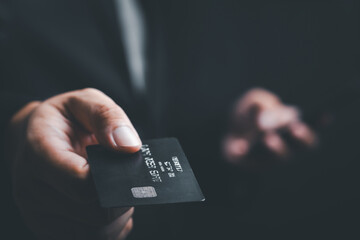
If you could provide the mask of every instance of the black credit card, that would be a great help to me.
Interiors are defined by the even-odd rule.
[[[96,145],[87,147],[88,160],[101,206],[107,208],[172,203],[203,201],[205,200],[200,188],[187,159],[177,139],[173,138],[163,138],[144,141],[141,150],[133,154],[125,154],[109,150],[99,145]]]

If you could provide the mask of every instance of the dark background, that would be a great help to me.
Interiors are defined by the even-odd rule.
[[[149,28],[149,86],[147,97],[139,100],[129,87],[128,74],[123,62],[122,51],[111,5],[97,1],[2,0],[0,5],[1,23],[1,118],[4,136],[6,120],[28,100],[43,99],[62,92],[87,87],[98,88],[113,98],[128,114],[143,138],[174,136],[180,140],[207,198],[206,203],[170,205],[136,208],[135,226],[131,239],[180,239],[253,238],[257,239],[285,237],[290,239],[319,238],[346,238],[358,236],[359,194],[358,112],[359,94],[359,2],[354,0],[338,1],[234,1],[142,1]],[[225,164],[220,154],[220,141],[227,128],[230,108],[238,97],[252,87],[263,87],[276,93],[286,102],[299,106],[305,119],[319,132],[322,142],[319,150],[311,153],[298,153],[288,162],[274,167],[265,172],[255,173],[233,168]],[[5,163],[2,169],[2,208],[3,234],[20,240],[26,231],[11,201],[8,172]],[[335,116],[334,124],[325,129],[318,128],[317,119],[326,111]]]

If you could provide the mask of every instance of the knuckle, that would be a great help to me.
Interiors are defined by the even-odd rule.
[[[83,102],[85,98],[86,99],[90,99],[96,97],[94,96],[104,95],[100,90],[93,88],[85,88],[83,89],[74,91],[67,95],[68,96],[68,100],[70,104],[75,104],[79,102]]]
[[[117,111],[117,108],[113,106],[110,106],[106,104],[97,104],[99,105],[95,106],[95,111],[98,115],[106,117],[107,116],[111,114],[116,111]]]
[[[109,121],[116,120],[116,121],[119,120],[124,119],[125,115],[125,114],[123,111],[119,106],[115,105],[111,106],[104,104],[99,104],[93,108],[95,108],[95,120],[97,124],[99,124],[104,123],[104,119],[107,126],[109,123]]]
[[[94,88],[83,88],[85,89],[78,90],[71,92],[68,94],[66,94],[67,102],[71,105],[85,104],[84,103],[84,102],[88,102],[90,100],[98,98],[100,95],[100,97],[105,96],[105,94],[99,90]]]
[[[91,95],[103,95],[105,94],[101,91],[95,88],[83,88],[85,89],[81,89],[80,92]]]

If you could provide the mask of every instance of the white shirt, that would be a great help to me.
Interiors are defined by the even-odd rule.
[[[118,15],[119,26],[121,33],[124,49],[126,59],[128,64],[131,84],[135,92],[139,94],[144,94],[146,89],[146,81],[145,77],[146,69],[145,47],[146,41],[145,22],[143,14],[137,0],[115,0],[115,5]]]

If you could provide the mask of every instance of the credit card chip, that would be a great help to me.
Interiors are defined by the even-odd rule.
[[[134,198],[152,198],[157,196],[157,194],[154,188],[155,187],[149,186],[145,186],[143,187],[135,187],[131,188],[131,191]]]

